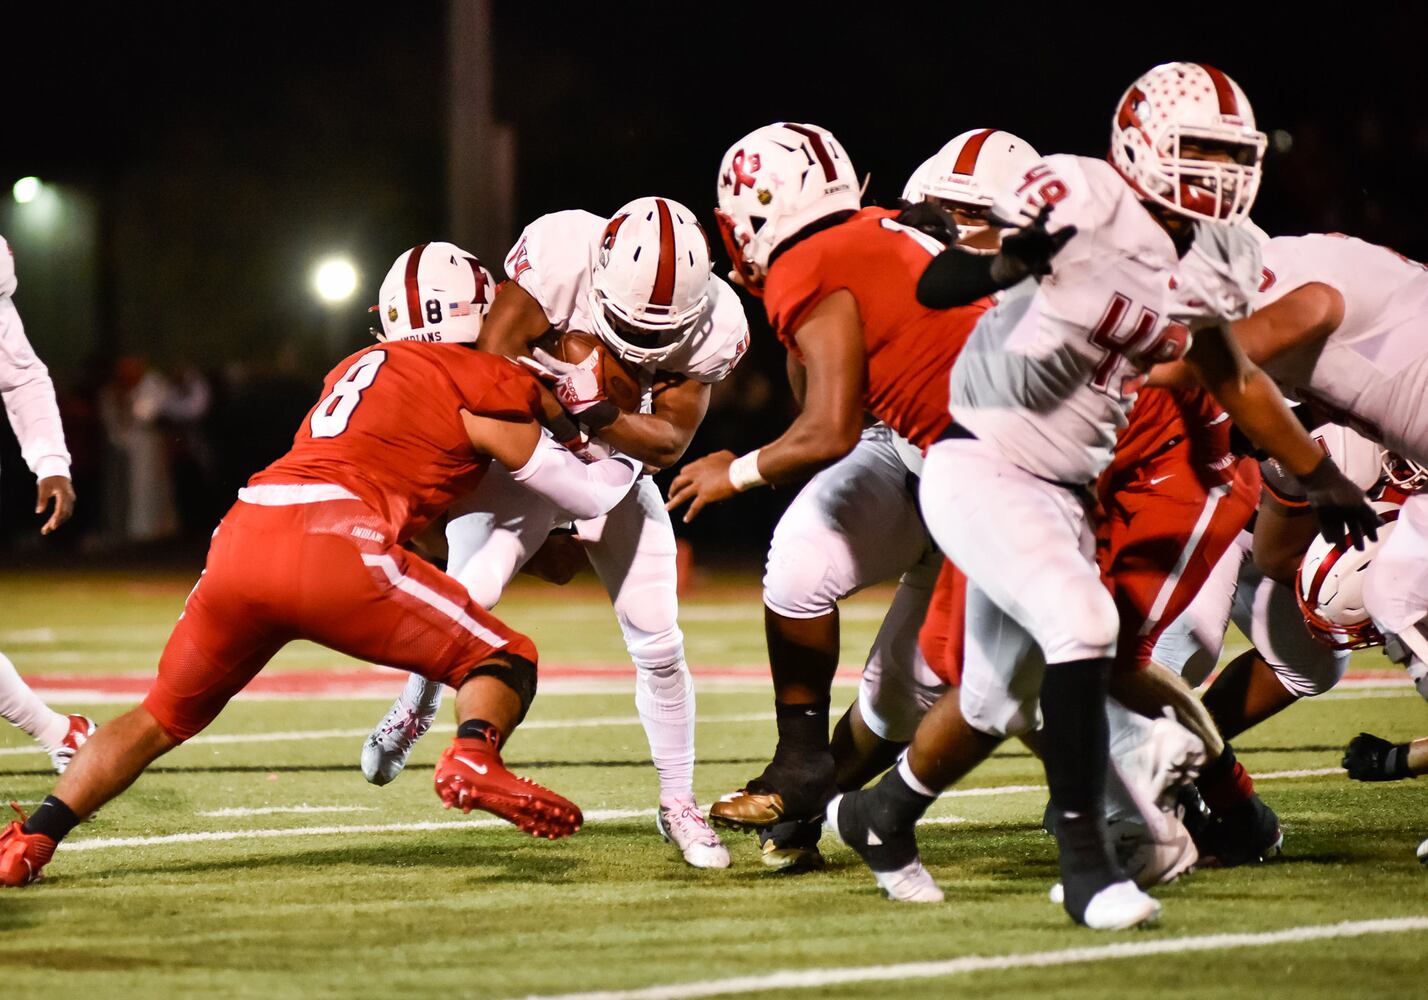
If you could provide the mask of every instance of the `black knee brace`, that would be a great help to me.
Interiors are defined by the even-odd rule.
[[[537,670],[535,664],[521,656],[504,652],[496,652],[466,673],[457,688],[477,676],[490,676],[500,681],[512,690],[520,700],[520,711],[517,724],[523,720],[535,696],[537,687]]]

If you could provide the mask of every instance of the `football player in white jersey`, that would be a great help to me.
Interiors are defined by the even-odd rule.
[[[1309,403],[1335,422],[1345,424],[1410,462],[1428,466],[1428,339],[1422,332],[1428,313],[1428,269],[1386,248],[1341,235],[1313,234],[1269,239],[1262,248],[1264,269],[1254,314],[1235,324],[1234,333],[1248,356],[1260,364],[1287,394]],[[1428,676],[1428,495],[1420,493],[1406,500],[1392,535],[1365,574],[1364,593],[1367,609],[1385,639],[1385,652],[1423,687]]]
[[[1115,606],[1096,569],[1087,517],[1089,486],[1104,466],[1145,372],[1155,363],[1184,356],[1222,406],[1248,435],[1302,478],[1327,533],[1373,534],[1376,519],[1359,491],[1326,458],[1289,413],[1271,381],[1245,360],[1221,324],[1244,315],[1260,273],[1256,243],[1235,229],[1254,201],[1265,142],[1242,90],[1222,72],[1199,64],[1158,65],[1131,85],[1113,117],[1111,162],[1071,156],[1048,156],[996,201],[996,216],[1028,226],[1020,238],[1065,241],[1041,281],[1022,281],[979,323],[950,376],[952,426],[927,451],[919,498],[935,541],[968,578],[967,614],[970,623],[962,702],[965,715],[978,670],[1013,671],[1012,687],[1040,699],[1044,758],[1062,875],[1060,899],[1073,920],[1098,929],[1121,929],[1156,919],[1160,905],[1128,880],[1111,852],[1103,809],[1109,752],[1105,701],[1119,624]],[[922,776],[937,773],[938,740],[924,723],[900,764],[872,788],[832,800],[827,821],[871,866],[918,865],[914,824],[941,791]],[[978,258],[950,249],[934,259],[918,287],[927,306],[957,306],[1021,276],[1007,253],[1010,238],[995,258]],[[1047,215],[1059,230],[1046,236]]]
[[[481,349],[534,361],[559,375],[555,388],[564,405],[593,437],[653,467],[664,468],[680,458],[706,412],[713,384],[728,375],[748,347],[748,323],[735,292],[711,272],[707,240],[692,211],[669,198],[647,197],[631,201],[608,219],[582,211],[557,212],[537,219],[526,228],[505,260],[506,275],[480,332]],[[658,489],[648,476],[600,522],[577,522],[577,534],[609,595],[637,671],[635,699],[660,781],[659,829],[694,867],[727,867],[729,854],[698,808],[693,793],[695,698],[677,619],[675,536]],[[448,568],[486,608],[495,606],[508,582],[545,542],[552,529],[571,520],[565,512],[536,498],[494,464],[474,494],[452,506],[447,527]],[[383,785],[399,774],[415,741],[428,729],[441,696],[441,686],[415,679],[363,746],[362,768],[369,781]],[[639,372],[646,395],[641,413],[622,413],[604,399],[597,377],[601,350],[609,350]],[[562,364],[554,340],[568,332],[596,333],[603,343],[579,367]]]
[[[736,828],[759,827],[763,861],[772,867],[808,867],[822,863],[815,850],[821,821],[810,828],[781,821],[818,819],[834,789],[858,788],[891,765],[945,685],[929,670],[917,647],[917,636],[942,559],[928,535],[916,505],[916,479],[921,471],[921,452],[881,422],[867,427],[853,452],[813,477],[785,511],[773,533],[763,580],[766,630],[776,706],[799,705],[801,715],[817,714],[814,724],[780,732],[773,760],[759,777],[712,805],[711,820]],[[999,129],[975,129],[959,134],[916,168],[903,191],[904,203],[932,202],[955,219],[958,244],[974,252],[995,253],[1000,236],[988,220],[994,193],[1021,176],[1039,156],[1026,141]],[[827,740],[829,699],[839,651],[838,602],[871,584],[899,577],[897,590],[865,663],[858,694]],[[822,742],[804,747],[797,737],[804,728],[816,729]]]
[[[7,241],[0,236],[0,392],[12,428],[20,444],[22,456],[38,481],[35,514],[50,513],[41,529],[42,535],[53,532],[71,517],[76,499],[69,471],[70,462],[52,382],[46,367],[33,351],[12,298],[17,286],[13,255]],[[37,740],[49,753],[55,770],[62,773],[73,755],[95,727],[92,721],[81,715],[64,716],[51,710],[22,680],[11,661],[0,652],[0,715]]]

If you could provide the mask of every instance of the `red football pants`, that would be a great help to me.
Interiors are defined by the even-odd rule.
[[[1097,558],[1104,579],[1117,604],[1121,622],[1116,661],[1117,670],[1144,669],[1160,633],[1182,613],[1202,587],[1219,558],[1247,524],[1259,501],[1261,479],[1257,461],[1240,458],[1230,483],[1208,489],[1186,463],[1164,463],[1153,467],[1106,499],[1097,526]]]
[[[361,501],[340,500],[287,506],[234,505],[216,530],[205,567],[161,656],[157,678],[143,705],[172,737],[185,741],[204,729],[286,643],[305,638],[359,659],[401,668],[456,687],[471,669],[499,650],[536,662],[535,644],[476,605],[459,582],[387,540],[383,521]]]

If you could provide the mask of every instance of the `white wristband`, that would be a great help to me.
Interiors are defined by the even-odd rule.
[[[741,492],[768,483],[759,472],[758,463],[758,458],[761,448],[755,450],[737,458],[730,464],[728,471],[730,481],[736,491]]]

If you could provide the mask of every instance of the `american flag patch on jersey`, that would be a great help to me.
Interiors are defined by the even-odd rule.
[[[472,314],[473,310],[472,304],[468,302],[451,302],[448,306],[448,314],[455,317],[468,316]]]

